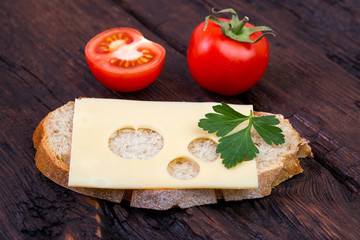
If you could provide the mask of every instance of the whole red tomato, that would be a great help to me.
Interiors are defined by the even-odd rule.
[[[89,41],[85,48],[85,54],[87,62],[91,71],[97,80],[107,87],[114,90],[124,92],[136,91],[144,88],[154,82],[160,73],[164,63],[165,55],[165,49],[160,45],[148,40],[137,30],[129,28],[114,28],[103,32],[97,35]]]
[[[193,78],[203,87],[214,92],[225,95],[235,95],[246,91],[255,85],[262,77],[268,65],[269,53],[268,43],[262,32],[258,31],[252,32],[255,30],[253,25],[245,22],[249,19],[245,18],[242,23],[245,27],[245,31],[239,33],[239,35],[244,34],[249,36],[233,36],[234,32],[228,35],[238,39],[236,40],[227,36],[223,33],[225,31],[222,26],[229,26],[230,20],[222,18],[218,19],[212,16],[211,21],[206,21],[197,26],[192,35],[188,48],[187,57],[188,67]],[[268,30],[263,27],[256,27],[261,29]],[[249,42],[238,41],[244,39]],[[229,12],[234,14],[233,10]],[[206,22],[208,23],[205,30]],[[257,42],[254,42],[261,37]],[[224,10],[221,12],[228,12]]]

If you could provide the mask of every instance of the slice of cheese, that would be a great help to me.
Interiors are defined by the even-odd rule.
[[[198,121],[208,113],[213,112],[212,106],[218,103],[160,102],[86,98],[76,99],[75,106],[69,179],[69,186],[126,189],[193,188],[226,188],[230,189],[245,188],[256,188],[258,185],[256,164],[255,160],[245,161],[230,169],[225,168],[220,158],[212,162],[205,162],[192,155],[188,150],[188,146],[194,139],[203,138],[208,138],[218,142],[218,137],[214,134],[209,134],[198,127]],[[116,131],[125,128],[147,128],[158,132],[163,138],[164,146],[157,155],[149,159],[126,159],[119,156],[110,150],[108,144],[110,136]],[[190,179],[179,179],[172,176],[167,170],[169,162],[180,157],[191,159],[200,167],[197,175]],[[236,110],[247,116],[250,112],[252,105],[230,105]]]

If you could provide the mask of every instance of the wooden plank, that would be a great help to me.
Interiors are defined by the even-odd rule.
[[[0,186],[0,194],[3,198],[0,202],[1,211],[0,218],[0,239],[29,239],[53,238],[60,235],[79,236],[82,230],[85,236],[91,237],[96,235],[100,228],[99,214],[103,214],[99,210],[98,203],[93,200],[78,195],[64,189],[42,176],[34,166],[33,157],[33,148],[31,139],[33,127],[35,123],[33,112],[39,103],[36,99],[31,99],[30,89],[23,89],[24,82],[17,74],[8,71],[6,77],[1,70],[0,73],[2,90],[7,83],[11,87],[2,92],[2,100],[0,104],[1,111],[0,154],[1,163]],[[6,64],[0,63],[0,69],[8,68]],[[83,216],[87,217],[87,222],[79,221]],[[28,102],[19,102],[19,98],[24,100],[28,98]],[[76,208],[68,204],[76,202]]]
[[[117,239],[128,238],[185,239],[239,238],[350,239],[359,238],[360,232],[357,226],[360,218],[358,147],[355,140],[359,105],[350,105],[359,100],[357,75],[356,43],[350,41],[352,27],[348,28],[346,43],[343,49],[338,47],[331,51],[338,39],[329,29],[318,42],[312,39],[317,28],[291,30],[290,26],[301,23],[319,3],[308,1],[312,6],[289,2],[282,3],[268,2],[263,8],[258,1],[243,3],[245,9],[252,9],[252,19],[270,26],[270,19],[278,19],[287,33],[270,40],[272,55],[269,68],[263,80],[251,91],[235,97],[223,97],[204,90],[193,81],[187,69],[185,53],[192,29],[202,20],[214,3],[202,1],[177,2],[173,3],[157,1],[71,1],[5,1],[0,3],[0,18],[3,36],[0,40],[0,111],[0,159],[2,164],[0,170],[0,239]],[[303,161],[304,173],[277,187],[270,196],[262,199],[237,202],[226,202],[184,210],[178,209],[162,212],[131,208],[128,203],[115,204],[86,197],[62,188],[48,180],[35,168],[33,160],[35,152],[32,145],[31,136],[36,125],[48,112],[79,96],[106,97],[133,99],[182,101],[221,101],[241,103],[253,103],[257,109],[282,113],[289,117],[299,131],[311,140],[316,153],[316,159]],[[168,53],[164,68],[158,80],[150,87],[140,92],[123,94],[107,90],[93,78],[85,62],[84,49],[86,42],[97,33],[115,26],[137,27],[148,38],[164,45]],[[332,14],[340,19],[336,29],[341,29],[348,20],[345,14],[353,3],[337,3],[343,6],[339,13],[334,10],[337,6],[325,5],[317,24],[323,24],[320,20]],[[343,114],[344,118],[334,125],[333,115]],[[294,37],[297,32],[306,33],[304,38]],[[332,41],[324,43],[326,34],[332,37]],[[224,7],[228,7],[231,3],[223,1]]]

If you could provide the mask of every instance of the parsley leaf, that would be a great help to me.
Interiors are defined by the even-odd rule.
[[[274,115],[267,115],[269,116],[264,116],[253,118],[253,125],[255,129],[258,133],[264,140],[267,144],[271,145],[273,142],[276,146],[277,145],[284,143],[284,134],[283,136],[282,131],[280,128],[273,126],[278,124],[281,122],[277,119],[276,119]]]
[[[207,119],[200,119],[198,126],[211,133],[217,132],[216,135],[222,137],[226,135],[230,132],[237,126],[248,119],[248,117],[241,114],[233,109],[225,103],[221,103],[221,105],[217,105],[213,107],[214,111],[220,114],[210,113],[206,114]]]
[[[253,160],[259,152],[258,148],[254,144],[251,137],[251,132],[252,126],[264,140],[268,144],[273,144],[278,145],[285,142],[281,129],[275,126],[281,122],[273,115],[257,117],[253,117],[252,111],[250,111],[250,115],[246,116],[238,112],[225,103],[221,103],[221,105],[214,106],[213,108],[216,113],[210,113],[206,114],[204,119],[200,119],[198,126],[211,134],[216,132],[216,135],[220,137],[216,152],[220,153],[220,157],[223,159],[222,163],[228,168],[233,167],[245,160]],[[247,120],[249,123],[247,127],[237,132],[227,135],[240,124]]]
[[[224,137],[219,140],[220,143],[218,144],[216,152],[220,153],[220,157],[223,159],[223,163],[225,167],[230,168],[235,166],[240,163],[245,159],[253,159],[259,151],[253,143],[251,137],[250,128],[245,128],[240,131],[230,135]]]

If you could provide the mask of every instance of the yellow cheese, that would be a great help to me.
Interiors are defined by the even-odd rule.
[[[75,106],[69,179],[69,186],[128,189],[189,188],[256,188],[258,185],[256,164],[254,160],[246,161],[230,169],[225,168],[220,158],[212,162],[206,162],[192,155],[188,150],[188,146],[194,139],[203,138],[211,139],[217,142],[218,138],[213,134],[209,134],[197,126],[198,122],[206,113],[213,112],[212,108],[216,103],[161,102],[86,98],[84,99],[76,99]],[[110,136],[117,130],[130,127],[135,129],[144,128],[151,129],[159,133],[163,138],[164,146],[157,155],[149,159],[126,159],[119,156],[110,150],[108,144]],[[191,159],[200,167],[197,175],[189,179],[179,179],[172,176],[167,170],[169,162],[180,157]],[[251,105],[230,105],[235,109],[245,115],[250,113]]]

